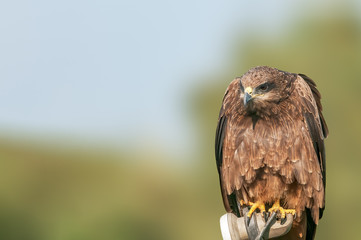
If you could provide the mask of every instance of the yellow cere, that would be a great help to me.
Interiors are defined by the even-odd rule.
[[[251,95],[252,96],[253,89],[251,87],[247,87],[246,89],[245,87],[245,92]]]

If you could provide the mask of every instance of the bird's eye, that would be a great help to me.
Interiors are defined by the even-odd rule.
[[[264,84],[260,86],[259,88],[260,89],[258,90],[265,91],[268,89],[268,84]]]

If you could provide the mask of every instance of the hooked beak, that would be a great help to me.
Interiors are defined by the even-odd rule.
[[[253,89],[251,87],[247,87],[245,90],[244,95],[244,105],[245,105],[252,99],[252,95]]]

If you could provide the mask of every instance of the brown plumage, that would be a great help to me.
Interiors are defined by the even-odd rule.
[[[233,80],[226,91],[220,112],[216,134],[216,157],[224,206],[227,211],[240,216],[240,201],[247,202],[264,202],[267,209],[279,199],[282,207],[296,210],[296,220],[291,231],[287,234],[286,239],[313,239],[318,222],[322,215],[325,205],[325,161],[324,138],[328,135],[328,130],[322,114],[321,97],[314,82],[305,75],[289,73],[273,68],[263,66],[251,69],[241,77]]]

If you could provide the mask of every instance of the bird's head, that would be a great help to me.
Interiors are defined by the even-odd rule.
[[[264,115],[270,115],[272,112],[277,113],[277,105],[289,96],[293,89],[292,82],[297,78],[297,74],[290,73],[281,71],[277,69],[264,66],[253,68],[243,75],[240,80],[241,100],[247,112],[251,114]]]

